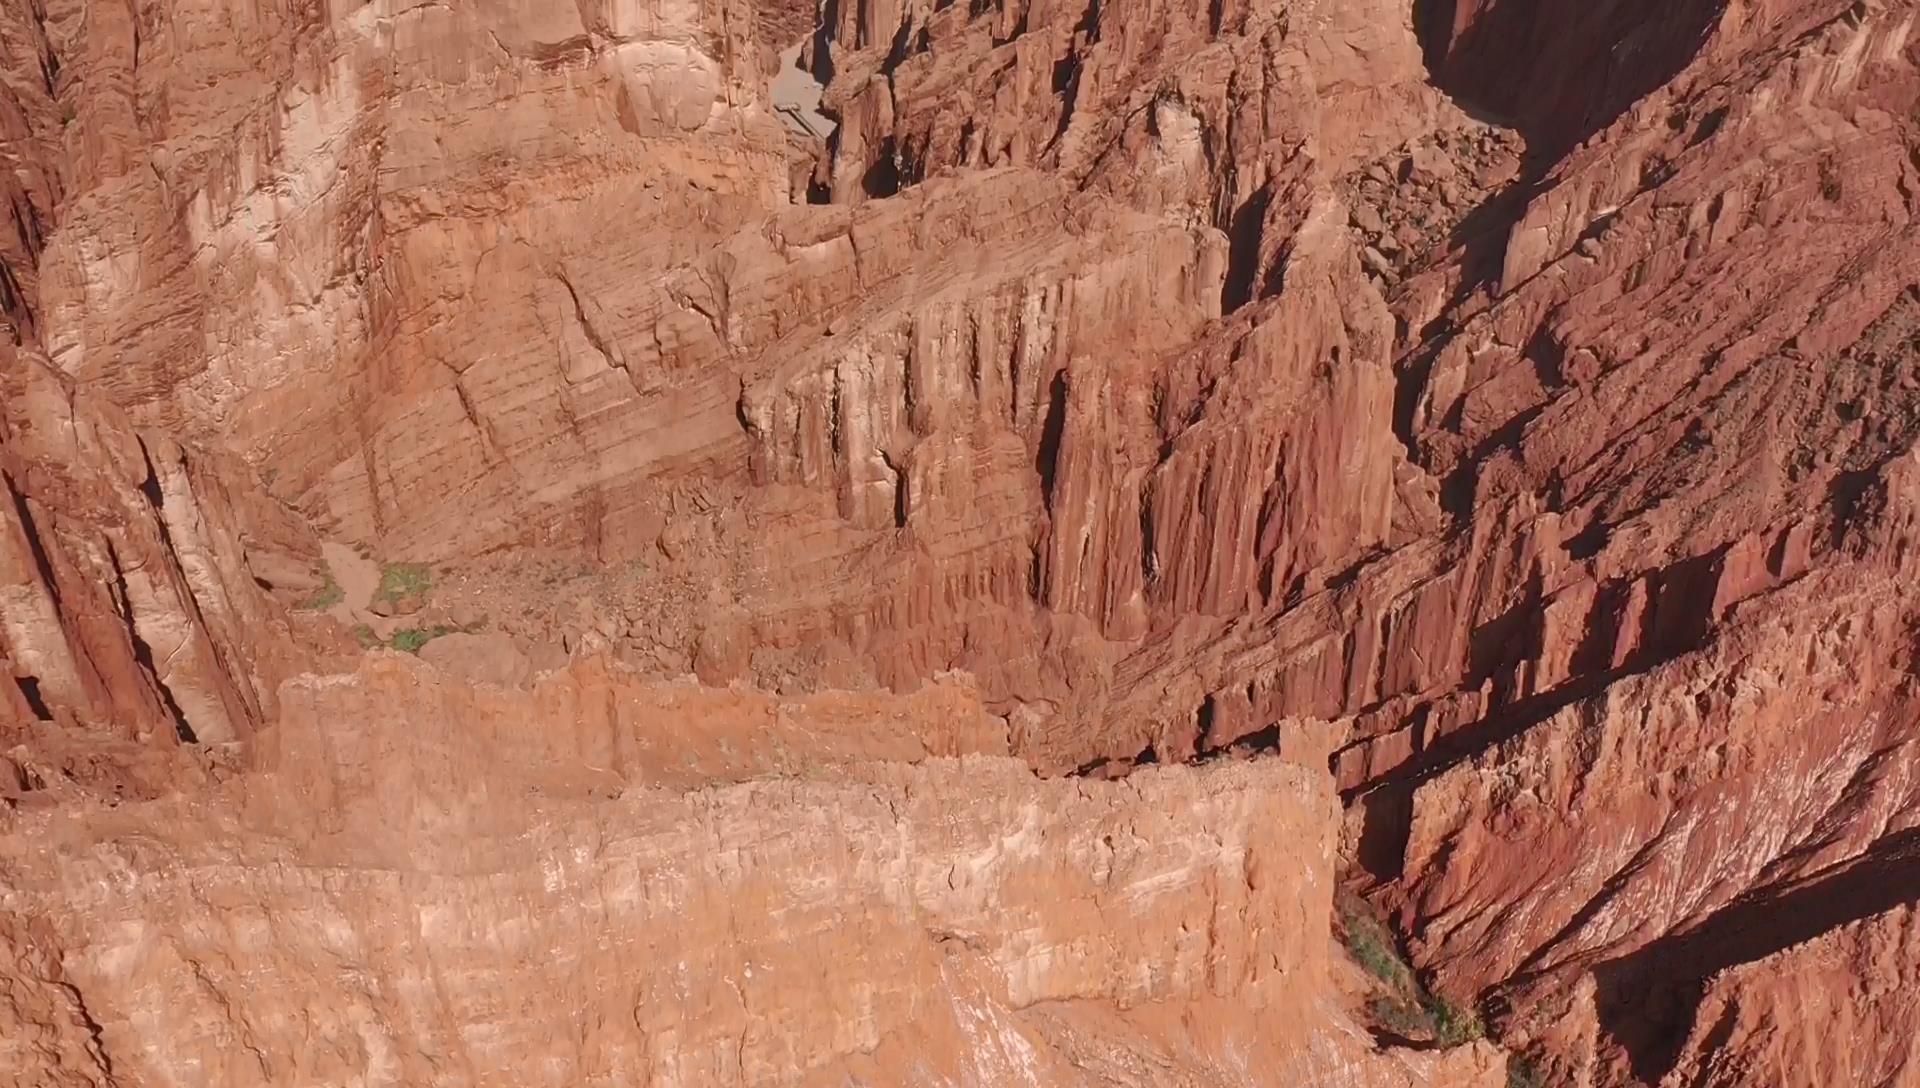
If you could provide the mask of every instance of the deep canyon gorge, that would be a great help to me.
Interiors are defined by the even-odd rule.
[[[1851,0],[0,0],[0,1085],[54,1086],[1379,1086],[1383,1088],[1920,1088],[1920,2]]]

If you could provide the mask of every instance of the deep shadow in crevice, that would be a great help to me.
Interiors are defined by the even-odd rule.
[[[1255,299],[1256,294],[1264,220],[1272,199],[1272,188],[1264,186],[1247,199],[1232,215],[1227,233],[1229,241],[1228,264],[1223,288],[1222,313],[1231,313]]]
[[[1040,479],[1042,496],[1049,510],[1053,508],[1059,467],[1058,460],[1066,423],[1068,388],[1066,371],[1062,370],[1055,374],[1050,384],[1047,411],[1035,457],[1035,469]]]
[[[869,198],[881,199],[899,194],[902,184],[902,180],[897,147],[894,137],[889,135],[883,141],[878,154],[862,176],[862,189]]]
[[[1629,955],[1597,966],[1597,1009],[1602,1026],[1626,1054],[1635,1076],[1647,1084],[1659,1083],[1677,1061],[1708,983],[1720,971],[1764,958],[1838,928],[1920,900],[1920,827],[1885,836],[1858,858],[1791,887],[1770,889],[1744,897],[1687,932],[1662,937]]]
[[[34,676],[15,677],[15,681],[36,720],[46,722],[55,720],[53,715],[41,692],[38,678]]]
[[[822,0],[812,35],[811,46],[809,50],[810,71],[815,81],[824,87],[832,83],[835,72],[832,57],[833,36],[832,28],[839,25],[841,0]]]
[[[1472,3],[1462,26],[1460,0],[1414,0],[1414,23],[1431,81],[1471,115],[1518,129],[1527,142],[1531,167],[1552,162],[1618,118],[1637,101],[1668,83],[1695,59],[1729,0],[1537,0],[1527,3]]]
[[[0,473],[0,488],[4,488],[14,504],[16,518],[23,531],[36,572],[42,584],[58,608],[61,598],[60,586],[55,576],[50,557],[24,493],[14,488],[11,479]]]
[[[1406,848],[1410,834],[1413,809],[1414,783],[1402,782],[1388,785],[1347,799],[1350,805],[1357,806],[1361,817],[1361,831],[1353,859],[1354,865],[1380,885],[1396,880],[1403,874]]]
[[[1133,757],[1097,757],[1082,764],[1073,772],[1073,777],[1088,777],[1104,779],[1123,778],[1139,767],[1157,765],[1160,761],[1156,748],[1149,744]]]
[[[1465,25],[1456,31],[1461,0],[1414,0],[1414,23],[1430,81],[1473,118],[1517,130],[1528,148],[1518,178],[1473,209],[1450,233],[1450,245],[1460,253],[1462,276],[1454,297],[1442,312],[1451,311],[1484,285],[1501,283],[1510,230],[1534,199],[1548,188],[1548,173],[1567,153],[1622,115],[1634,102],[1669,82],[1697,56],[1728,0],[1541,0],[1531,3],[1474,4]],[[1420,331],[1421,341],[1396,364],[1395,430],[1417,464],[1422,462],[1413,418],[1435,358],[1454,330],[1442,320]]]

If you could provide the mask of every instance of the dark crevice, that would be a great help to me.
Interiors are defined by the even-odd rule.
[[[1865,854],[1789,887],[1764,889],[1744,897],[1685,932],[1671,934],[1596,968],[1597,1008],[1602,1025],[1625,1052],[1635,1075],[1646,1083],[1660,1083],[1678,1059],[1709,980],[1724,970],[1762,959],[1842,927],[1920,901],[1920,827],[1890,834],[1872,845]]]
[[[1413,15],[1415,32],[1422,51],[1424,65],[1437,83],[1439,74],[1445,69],[1456,12],[1457,0],[1415,0]]]
[[[1158,582],[1160,571],[1158,553],[1155,542],[1155,528],[1153,512],[1155,489],[1154,481],[1150,479],[1143,483],[1139,503],[1140,562],[1143,588],[1151,588]]]
[[[806,59],[810,65],[810,72],[816,82],[824,87],[831,84],[834,74],[832,59],[832,28],[839,25],[840,0],[822,0]]]
[[[160,674],[151,647],[140,634],[132,609],[132,602],[120,558],[109,541],[108,546],[109,561],[115,572],[117,602],[135,660],[152,682],[173,723],[176,735],[183,743],[198,744],[197,735],[191,726],[183,709]]]
[[[1611,535],[1611,527],[1597,518],[1567,540],[1565,545],[1569,556],[1574,559],[1583,561],[1595,557],[1607,544]]]
[[[1383,884],[1400,878],[1404,872],[1405,852],[1411,830],[1414,783],[1394,783],[1345,800],[1347,804],[1358,809],[1361,819],[1361,831],[1354,855],[1354,864],[1376,881]]]
[[[882,141],[879,154],[866,170],[861,181],[863,191],[870,198],[881,199],[896,195],[901,190],[902,176],[896,140],[891,134]]]
[[[1522,351],[1522,356],[1533,365],[1537,379],[1543,388],[1550,392],[1566,384],[1565,365],[1568,353],[1565,345],[1543,324],[1535,333]]]
[[[1078,69],[1078,59],[1076,54],[1070,51],[1053,64],[1050,87],[1054,93],[1062,95],[1067,94],[1071,88]]]
[[[889,78],[910,54],[913,40],[913,23],[911,17],[903,19],[889,45],[888,52],[882,63],[880,71]]]
[[[4,260],[0,260],[0,314],[5,316],[11,329],[11,340],[17,346],[22,344],[27,333],[32,328],[33,317],[25,301],[25,296],[10,266]]]
[[[883,452],[882,457],[883,461],[894,476],[894,489],[893,516],[895,528],[903,529],[907,527],[911,507],[910,476],[906,466]]]
[[[1440,499],[1443,510],[1463,522],[1471,516],[1480,466],[1504,447],[1518,447],[1528,427],[1545,411],[1546,405],[1540,404],[1524,410],[1481,439],[1472,451],[1441,483]]]
[[[1859,526],[1867,520],[1863,517],[1870,495],[1877,498],[1875,485],[1880,481],[1881,470],[1876,468],[1846,470],[1836,474],[1829,488],[1832,543],[1837,547],[1844,545],[1850,532],[1857,532]]]
[[[1231,313],[1255,299],[1259,276],[1260,246],[1264,221],[1272,199],[1271,186],[1263,186],[1251,196],[1232,214],[1227,232],[1229,241],[1228,265],[1223,290],[1222,307],[1223,313]]]
[[[4,472],[0,472],[0,485],[4,486],[12,499],[17,519],[27,540],[29,551],[39,578],[57,608],[61,600],[61,592],[45,545],[24,494],[15,488],[11,479]]]
[[[149,456],[147,460],[148,473],[139,485],[139,489],[156,512],[162,511],[164,507],[164,494],[155,469]],[[162,531],[165,532],[164,520],[162,522]]]
[[[1052,80],[1057,94],[1061,95],[1061,112],[1054,132],[1047,146],[1048,152],[1057,146],[1067,133],[1075,113],[1082,84],[1081,71],[1078,54],[1070,51],[1053,69]]]
[[[1122,778],[1139,767],[1157,765],[1160,761],[1156,748],[1149,744],[1133,757],[1098,757],[1081,764],[1073,773],[1072,777]]]
[[[40,48],[36,50],[45,89],[50,98],[57,98],[57,88],[62,69],[60,57],[53,47],[53,39],[49,34],[44,0],[33,0],[28,6]]]
[[[1469,631],[1468,672],[1459,685],[1468,690],[1477,688],[1512,666],[1537,657],[1542,649],[1537,643],[1538,618],[1542,609],[1543,587],[1541,576],[1537,571],[1530,576],[1521,599],[1502,613]]]
[[[36,719],[40,721],[53,721],[54,717],[40,690],[39,679],[34,676],[15,677],[15,682]]]
[[[1084,36],[1085,41],[1090,44],[1099,40],[1101,15],[1102,13],[1101,0],[1089,0],[1081,18],[1073,28],[1074,34]]]
[[[1466,25],[1457,28],[1458,0],[1414,0],[1414,21],[1431,81],[1471,114],[1508,123],[1522,132],[1535,163],[1553,162],[1619,117],[1636,102],[1677,77],[1696,56],[1726,5],[1726,0],[1551,0],[1477,5]]]
[[[1017,21],[1005,37],[996,34],[991,38],[993,48],[998,49],[1005,46],[1028,33],[1030,29],[1030,6],[1023,4],[1019,9]]]
[[[1405,450],[1408,460],[1415,465],[1425,465],[1416,428],[1416,417],[1440,348],[1456,331],[1451,323],[1443,319],[1438,319],[1423,330],[1421,346],[1408,353],[1394,367],[1395,383],[1392,428]]]
[[[1278,750],[1281,737],[1281,725],[1276,722],[1236,738],[1218,750],[1241,756],[1249,756]]]
[[[102,1074],[110,1078],[114,1075],[114,1066],[105,1044],[103,1029],[88,1007],[84,997],[78,987],[61,979],[50,979],[53,985],[58,986],[68,994],[73,1011],[87,1035],[87,1049]]]
[[[1066,371],[1062,370],[1055,374],[1050,386],[1048,406],[1035,458],[1035,469],[1039,476],[1042,494],[1049,511],[1053,509],[1059,469],[1058,460],[1066,423],[1068,388]]]

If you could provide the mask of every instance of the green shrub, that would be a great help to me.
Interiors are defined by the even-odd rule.
[[[1516,1056],[1509,1059],[1507,1070],[1507,1088],[1546,1088],[1545,1076],[1531,1060]]]
[[[1400,954],[1397,940],[1381,915],[1363,899],[1344,890],[1335,898],[1341,931],[1350,957],[1383,985],[1384,992],[1375,996],[1368,1004],[1368,1012],[1379,1027],[1409,1038],[1430,1038],[1443,1047],[1459,1046],[1484,1036],[1484,1028],[1472,1007],[1459,1005],[1426,989]]]
[[[434,639],[458,631],[456,627],[445,625],[436,625],[426,628],[407,628],[396,631],[389,643],[393,649],[408,653],[418,653],[423,646]]]
[[[1435,1039],[1442,1047],[1452,1047],[1462,1045],[1484,1037],[1485,1031],[1476,1013],[1469,1008],[1463,1008],[1438,995],[1424,994],[1422,1003],[1430,1018]]]
[[[1350,934],[1349,951],[1353,958],[1366,970],[1380,980],[1391,985],[1398,985],[1401,966],[1396,956],[1370,933]]]
[[[296,610],[309,611],[318,611],[327,609],[340,602],[344,597],[344,591],[330,575],[325,580],[324,585],[312,596],[296,605]]]
[[[1370,974],[1403,996],[1412,997],[1417,989],[1411,970],[1400,957],[1393,934],[1369,904],[1351,893],[1342,891],[1337,898],[1336,906],[1349,954]]]
[[[431,627],[403,627],[394,631],[394,635],[387,645],[408,654],[417,654],[426,643],[430,643],[442,635],[449,635],[458,631],[460,627],[450,627],[445,624],[435,624]]]
[[[379,585],[375,593],[375,599],[390,602],[396,602],[408,596],[426,593],[431,587],[431,571],[426,565],[411,563],[394,563],[383,566]]]
[[[1370,999],[1367,1006],[1368,1013],[1374,1025],[1407,1039],[1417,1039],[1431,1033],[1431,1024],[1424,1010],[1417,1004],[1390,995],[1380,994]]]
[[[363,623],[355,626],[351,629],[351,633],[363,648],[370,649],[382,644],[370,626]]]

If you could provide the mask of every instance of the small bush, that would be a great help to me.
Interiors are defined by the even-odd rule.
[[[1366,901],[1343,890],[1336,901],[1342,935],[1351,958],[1382,984],[1383,991],[1368,1002],[1368,1012],[1378,1027],[1407,1038],[1430,1038],[1441,1047],[1459,1046],[1484,1036],[1484,1027],[1471,1007],[1458,1005],[1425,989],[1399,952],[1397,940],[1381,915]]]
[[[1407,1039],[1417,1039],[1431,1033],[1431,1024],[1424,1009],[1414,1003],[1393,996],[1381,994],[1369,999],[1367,1010],[1375,1026]]]
[[[351,633],[363,648],[370,649],[383,644],[369,625],[365,624],[358,624],[351,629]]]
[[[1411,970],[1400,958],[1393,935],[1370,905],[1358,897],[1343,891],[1338,897],[1336,905],[1349,954],[1370,974],[1404,996],[1412,996],[1417,989]]]
[[[1485,1031],[1477,1015],[1470,1009],[1456,1005],[1444,998],[1436,995],[1425,994],[1422,1003],[1430,1019],[1435,1039],[1442,1047],[1452,1047],[1462,1045],[1484,1037]]]
[[[318,611],[327,609],[340,602],[344,596],[344,591],[330,575],[325,580],[324,585],[312,596],[296,605],[296,610],[307,611]]]
[[[404,652],[417,654],[422,647],[434,639],[458,631],[456,627],[445,625],[436,625],[426,628],[407,628],[396,631],[389,643],[392,648]]]
[[[1349,952],[1363,968],[1380,980],[1392,985],[1399,981],[1400,964],[1394,954],[1370,934],[1350,934]]]
[[[375,599],[391,602],[396,602],[406,597],[418,594],[424,594],[432,587],[431,570],[425,564],[403,563],[386,564],[382,569],[381,579],[375,594]]]
[[[1547,1088],[1546,1074],[1530,1059],[1518,1056],[1511,1056],[1507,1068],[1507,1088]]]
[[[1819,191],[1822,197],[1829,202],[1839,202],[1844,192],[1841,177],[1835,164],[1829,159],[1823,159],[1818,166],[1819,182]]]

